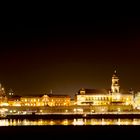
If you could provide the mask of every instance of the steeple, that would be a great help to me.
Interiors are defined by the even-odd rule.
[[[120,92],[119,79],[117,75],[117,73],[115,69],[113,76],[112,74],[112,83],[111,87],[112,93],[119,93]]]
[[[4,86],[3,88],[0,82],[0,96],[5,96],[5,91]]]
[[[50,94],[52,94],[52,88],[50,91]]]

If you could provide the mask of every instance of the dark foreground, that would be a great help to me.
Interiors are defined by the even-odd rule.
[[[102,139],[100,138],[107,139],[120,139],[125,138],[123,139],[130,138],[140,138],[140,126],[99,126],[60,126],[56,125],[58,126],[12,126],[0,127],[0,134],[1,138],[5,137],[9,137],[26,138],[30,137],[35,138],[44,138],[45,136],[45,139],[51,138],[62,139],[80,139],[78,138],[86,139],[84,138],[88,139],[92,138],[93,139]]]

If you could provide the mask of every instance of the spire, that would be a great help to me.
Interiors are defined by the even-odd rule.
[[[115,69],[112,77],[117,78],[118,78],[116,69]]]
[[[116,75],[117,73],[117,66],[115,64],[114,69],[114,73],[112,74]]]
[[[52,94],[52,88],[50,91],[50,94]]]

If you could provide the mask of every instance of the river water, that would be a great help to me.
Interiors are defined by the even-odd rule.
[[[105,118],[99,119],[93,119],[77,118],[79,119],[75,118],[77,119],[45,119],[47,120],[43,119],[30,120],[28,119],[0,119],[0,126],[42,126],[59,125],[140,125],[140,119],[124,119],[120,118],[116,119],[103,119]]]

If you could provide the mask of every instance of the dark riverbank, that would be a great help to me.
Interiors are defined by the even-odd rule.
[[[71,115],[67,114],[63,115],[64,114],[53,114],[41,115],[37,115],[31,114],[33,115],[8,115],[4,118],[9,119],[67,119],[82,118],[86,118],[88,119],[93,118],[97,118],[97,119],[101,118],[112,119],[122,118],[126,119],[125,118],[127,119],[140,118],[140,114],[90,114],[86,115],[80,114],[69,114]]]

